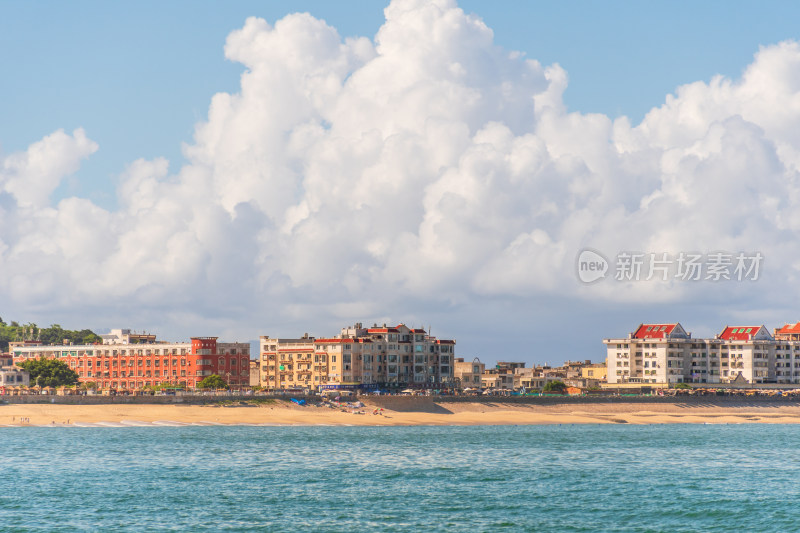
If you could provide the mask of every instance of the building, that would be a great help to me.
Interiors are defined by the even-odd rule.
[[[323,338],[315,338],[307,334],[299,338],[282,338],[260,337],[261,385],[268,389],[312,388],[316,389],[365,388],[412,386],[429,388],[453,386],[455,340],[436,339],[421,328],[415,329],[402,324],[393,327],[385,325],[366,328],[360,323],[340,329],[339,335]]]
[[[486,369],[481,378],[483,389],[496,389],[513,390],[515,387],[514,377],[516,369],[522,369],[526,366],[524,362],[507,362],[501,361],[496,364],[495,368]]]
[[[660,383],[664,384],[681,383],[800,383],[800,341],[775,339],[764,326],[727,326],[712,339],[695,339],[678,323],[668,324],[642,324],[626,338],[607,339],[603,341],[607,348],[607,382],[611,384],[632,383]],[[793,335],[790,330],[785,335]]]
[[[774,338],[777,340],[800,341],[800,322],[793,324],[786,324],[781,328],[774,328]]]
[[[248,386],[250,373],[249,361],[250,343],[222,343],[217,341],[217,337],[193,337],[189,343],[155,343],[76,345],[27,345],[23,343],[9,343],[14,363],[42,357],[64,361],[72,369],[77,372],[81,383],[95,382],[98,388],[121,389],[137,389],[160,385],[171,385],[195,388],[204,377],[216,374],[221,376],[230,386]]]
[[[713,340],[707,341],[708,353],[692,353],[692,381],[708,372],[711,377],[720,377],[721,382],[729,382],[737,379],[752,383],[792,383],[791,358],[791,345],[785,345],[789,353],[785,353],[783,344],[778,345],[766,327],[762,326],[727,327]],[[800,351],[800,341],[795,345]]]
[[[306,334],[299,338],[271,338],[267,336],[260,336],[260,385],[271,390],[282,389],[317,388],[322,382],[327,383],[327,354],[315,354],[314,338]],[[312,364],[316,358],[316,365]]]
[[[599,363],[595,364],[584,365],[581,369],[581,379],[597,380],[601,382],[606,381],[607,377],[607,363]]]
[[[480,389],[482,385],[481,378],[485,370],[485,364],[481,362],[479,358],[475,357],[472,361],[465,361],[464,358],[456,358],[454,361],[454,379],[457,387],[464,389],[471,388]]]
[[[541,390],[548,381],[552,381],[558,379],[549,375],[545,375],[542,371],[543,367],[539,366],[538,367],[524,368],[515,368],[514,372],[513,381],[515,389],[536,390]]]
[[[131,333],[131,329],[112,329],[109,334],[100,334],[103,344],[151,344],[156,342],[156,334],[140,333]]]
[[[690,336],[678,322],[671,324],[640,324],[636,330],[623,339],[604,339],[607,349],[607,380],[609,384],[620,383],[672,383],[683,382],[686,359],[694,344]]]
[[[250,360],[250,371],[249,386],[260,386],[260,361],[256,360]]]
[[[14,365],[13,359],[10,354],[0,354],[0,391],[4,392],[6,388],[13,387],[30,386],[30,373]]]

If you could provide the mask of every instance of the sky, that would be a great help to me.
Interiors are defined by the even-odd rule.
[[[799,4],[792,2],[559,2],[414,0],[327,2],[176,2],[0,2],[0,316],[6,320],[105,331],[118,327],[151,331],[167,341],[212,334],[227,340],[252,340],[260,336],[330,335],[353,323],[405,323],[457,341],[457,356],[535,363],[604,358],[603,338],[625,336],[643,322],[679,322],[696,336],[712,336],[726,325],[766,325],[770,329],[798,320],[798,237],[800,230],[800,85]]]

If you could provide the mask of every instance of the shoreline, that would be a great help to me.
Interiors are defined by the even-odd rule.
[[[456,403],[431,401],[390,409],[383,402],[366,400],[364,407],[295,405],[287,401],[276,401],[259,405],[113,404],[62,404],[20,403],[0,405],[0,427],[151,427],[203,425],[328,426],[464,426],[581,424],[623,424],[642,425],[682,423],[703,424],[777,423],[786,424],[800,424],[800,403],[765,402],[722,405],[711,403],[688,404],[681,402],[642,403],[638,402],[591,403],[521,404],[496,402],[460,402]]]

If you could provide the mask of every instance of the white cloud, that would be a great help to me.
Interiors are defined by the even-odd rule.
[[[337,323],[403,311],[417,317],[421,307],[444,308],[506,298],[564,297],[580,301],[657,302],[725,301],[731,284],[600,283],[588,288],[578,283],[574,270],[575,255],[586,245],[604,252],[761,251],[766,258],[763,280],[734,289],[787,303],[797,295],[785,282],[796,278],[798,266],[789,243],[797,241],[800,219],[795,207],[800,191],[800,45],[792,41],[762,48],[740,80],[721,78],[681,86],[638,125],[597,114],[569,113],[562,99],[568,76],[558,65],[546,66],[493,44],[493,33],[477,16],[464,14],[452,1],[396,0],[386,9],[387,20],[373,42],[365,38],[342,40],[335,29],[307,14],[290,15],[272,24],[254,17],[227,38],[225,56],[246,66],[238,93],[213,96],[206,121],[197,125],[193,143],[183,148],[189,163],[172,175],[165,160],[132,162],[121,176],[118,211],[110,212],[75,197],[50,206],[49,195],[98,146],[82,132],[50,134],[23,153],[6,155],[0,168],[0,266],[5,274],[0,294],[23,309],[47,301],[60,308],[126,302],[136,309],[166,309],[181,321],[187,306],[200,316],[227,316],[242,323],[252,337],[269,320],[290,324]]]
[[[98,145],[87,138],[83,129],[75,129],[71,136],[59,130],[30,145],[26,152],[12,154],[3,158],[0,167],[0,192],[9,192],[21,207],[44,207],[48,202],[49,196],[55,189],[63,177],[73,173],[79,168],[80,162],[98,149]]]

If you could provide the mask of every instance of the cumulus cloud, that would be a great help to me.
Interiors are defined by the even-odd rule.
[[[490,300],[563,296],[575,300],[672,302],[727,298],[731,285],[669,282],[580,284],[575,275],[575,256],[587,245],[604,252],[760,251],[766,256],[764,278],[741,289],[784,301],[797,296],[784,282],[796,279],[799,265],[792,246],[800,229],[800,79],[800,44],[789,41],[760,49],[740,79],[715,78],[682,86],[635,126],[627,118],[569,112],[561,98],[569,77],[559,65],[548,66],[493,44],[493,30],[449,0],[395,0],[385,9],[386,21],[374,38],[342,39],[334,28],[308,14],[292,14],[274,23],[252,17],[226,39],[225,57],[244,66],[239,93],[213,95],[206,120],[196,126],[193,142],[183,147],[188,163],[172,175],[165,160],[135,161],[121,175],[118,210],[109,212],[77,197],[51,205],[48,194],[98,146],[81,131],[50,134],[23,153],[6,155],[0,167],[0,264],[7,275],[0,282],[2,296],[25,305],[46,300],[58,306],[74,306],[88,298],[99,304],[126,301],[139,310],[156,307],[176,312],[189,307],[204,317],[217,312],[256,328],[260,321],[288,315],[290,324],[342,322],[424,307],[474,305]]]
[[[78,170],[80,162],[98,149],[98,145],[87,138],[84,130],[79,128],[69,135],[62,130],[58,130],[30,146],[26,152],[12,154],[4,158],[0,167],[0,192],[5,192],[13,196],[17,204],[23,207],[45,207],[48,203],[49,196],[56,188],[62,178]]]

